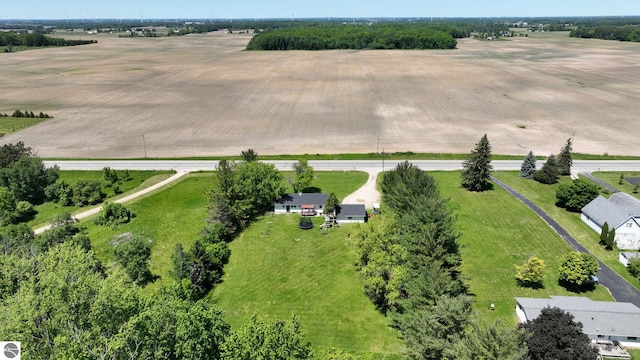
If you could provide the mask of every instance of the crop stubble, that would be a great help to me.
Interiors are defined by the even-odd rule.
[[[640,135],[635,119],[640,106],[640,73],[637,69],[640,44],[568,38],[566,34],[541,34],[504,41],[459,40],[457,50],[431,51],[335,51],[243,52],[249,36],[214,34],[167,38],[133,39],[102,35],[94,45],[0,54],[0,76],[4,85],[0,97],[0,112],[12,112],[17,108],[49,113],[56,118],[0,139],[1,144],[22,140],[42,157],[143,157],[143,134],[149,157],[236,155],[250,146],[261,154],[375,152],[379,133],[381,151],[448,152],[467,153],[484,133],[488,133],[494,153],[525,155],[530,149],[539,155],[555,154],[575,132],[574,152],[640,155],[640,148],[635,146]]]

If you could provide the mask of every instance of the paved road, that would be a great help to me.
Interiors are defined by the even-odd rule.
[[[615,300],[619,302],[631,302],[640,308],[640,293],[637,289],[599,260],[598,261],[600,268],[597,275],[601,284],[608,288]],[[581,245],[563,228],[544,211],[520,194],[502,182],[492,177],[493,182],[504,189],[522,202],[530,208],[557,232],[571,247],[577,251],[585,253],[589,253],[589,251]]]
[[[615,187],[606,182],[601,180],[593,175],[589,172],[582,172],[577,175],[582,176],[583,176],[598,184],[602,187],[606,188],[609,192],[614,193],[619,192],[619,190]]]
[[[217,160],[62,160],[58,161],[44,161],[45,165],[50,166],[56,164],[63,170],[100,170],[105,167],[110,167],[114,169],[145,170],[156,170],[199,171],[214,170],[218,162]],[[378,160],[312,160],[308,162],[316,171],[357,170],[367,171],[376,170],[390,170],[403,160],[384,160]],[[596,160],[575,160],[572,170],[576,172],[611,171],[640,171],[640,161],[634,160],[612,160],[608,161]],[[430,170],[434,171],[441,170],[448,171],[462,169],[462,160],[410,160],[413,164],[424,170]],[[493,160],[492,164],[495,170],[520,170],[522,160]],[[273,164],[280,170],[290,170],[295,161],[264,161]],[[542,165],[539,160],[538,165]]]

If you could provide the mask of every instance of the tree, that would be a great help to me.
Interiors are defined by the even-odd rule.
[[[490,188],[490,183],[489,181],[492,169],[491,160],[491,147],[486,134],[485,134],[476,145],[476,148],[471,153],[468,159],[463,162],[462,179],[462,186],[471,191],[484,191]]]
[[[611,229],[608,233],[605,239],[604,246],[605,244],[605,249],[610,251],[614,249],[616,245],[615,238],[616,233],[616,229],[615,228],[611,228]]]
[[[521,266],[515,265],[516,272],[515,277],[518,282],[521,286],[528,287],[541,287],[545,276],[544,269],[546,266],[543,260],[535,256],[530,256]]]
[[[73,186],[73,202],[78,206],[92,205],[100,202],[104,196],[102,192],[101,186],[99,181],[87,179],[81,179]]]
[[[116,183],[118,182],[119,178],[116,170],[114,170],[109,167],[104,167],[103,170],[103,181],[107,186],[111,186]]]
[[[563,360],[593,360],[597,359],[599,353],[597,348],[593,347],[588,336],[583,333],[581,322],[574,322],[574,316],[556,307],[552,308],[547,307],[542,309],[540,315],[522,326],[530,335],[527,344],[528,354],[532,360],[546,360],[550,359]]]
[[[258,157],[258,153],[254,150],[251,148],[248,149],[244,151],[241,151],[241,154],[243,161],[248,162],[253,162],[257,161]]]
[[[314,171],[313,167],[309,166],[307,160],[303,159],[294,164],[292,167],[294,171],[296,178],[293,184],[293,192],[297,193],[310,186],[314,178]]]
[[[450,297],[442,296],[436,304],[428,308],[414,312],[401,327],[401,333],[406,343],[408,356],[413,359],[426,359],[439,360],[444,358],[445,352],[461,339],[464,329],[469,325],[472,312],[471,304],[472,300],[466,296]]]
[[[471,329],[467,331],[462,339],[454,343],[453,346],[445,350],[448,359],[465,360],[475,360],[479,359],[488,360],[529,360],[527,348],[523,346],[528,338],[528,334],[524,329],[504,325],[496,321],[494,324],[488,325],[484,323],[472,322]]]
[[[627,266],[627,269],[631,276],[632,276],[640,280],[640,261],[639,257],[634,259],[630,259]]]
[[[0,186],[5,186],[10,189],[17,201],[27,201],[33,204],[41,204],[45,199],[45,188],[56,181],[58,177],[57,167],[45,168],[41,159],[33,157],[22,157],[7,167],[0,170]]]
[[[101,225],[115,227],[118,225],[128,223],[133,216],[132,212],[120,203],[112,202],[105,203],[100,212],[94,221],[96,224]]]
[[[570,137],[565,146],[561,150],[557,158],[557,164],[560,175],[565,176],[571,175],[571,168],[573,163],[572,160],[572,142]]]
[[[621,173],[619,179],[618,183],[619,185],[623,185],[624,181],[624,174]]]
[[[561,184],[556,191],[556,206],[561,207],[573,212],[579,212],[585,206],[593,200],[599,195],[599,187],[594,183],[580,178],[575,180],[570,184]]]
[[[4,186],[0,186],[0,226],[4,226],[12,223],[15,217],[16,213],[16,202],[14,197],[10,190]]]
[[[532,178],[534,173],[536,170],[536,159],[532,151],[530,151],[523,161],[520,172],[520,177],[526,178],[528,179]]]
[[[328,196],[327,201],[325,205],[324,212],[328,215],[330,214],[335,218],[340,206],[340,202],[337,197],[336,194],[332,192]]]
[[[305,335],[300,329],[299,323],[295,315],[288,321],[279,320],[268,322],[261,320],[254,314],[246,325],[239,329],[230,333],[222,347],[222,358],[230,360],[259,359],[281,360],[304,359],[311,358],[311,347],[309,343],[304,341]]]
[[[581,286],[593,276],[597,273],[599,266],[595,257],[592,254],[573,251],[565,255],[559,267],[559,281],[571,287],[577,287]]]
[[[171,257],[172,267],[169,271],[170,276],[175,280],[179,282],[189,277],[189,270],[191,262],[188,255],[184,250],[183,244],[177,243],[174,249],[174,251]]]
[[[63,206],[69,206],[73,204],[73,188],[66,182],[62,179],[58,179],[55,183],[51,184],[45,188],[45,196],[48,201],[56,202]]]
[[[154,278],[149,269],[149,263],[151,255],[151,246],[150,241],[139,236],[133,236],[129,239],[125,239],[114,248],[114,257],[117,263],[122,266],[122,267],[134,283],[143,286]]]
[[[0,147],[0,168],[5,168],[16,162],[20,159],[24,157],[32,157],[33,155],[31,147],[26,147],[22,141],[20,141],[14,144],[6,144]]]
[[[533,175],[533,179],[538,182],[545,184],[554,184],[558,182],[559,172],[557,166],[556,159],[554,155],[550,155],[545,162],[540,170],[535,171]]]
[[[608,221],[607,223],[606,220],[601,229],[601,232],[599,236],[599,244],[604,245],[606,245],[607,240],[609,232],[609,226]]]

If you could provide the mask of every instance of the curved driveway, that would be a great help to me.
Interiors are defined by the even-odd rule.
[[[599,279],[600,284],[608,288],[615,300],[621,302],[631,302],[640,308],[640,292],[623,278],[598,259],[600,269],[597,274]],[[589,251],[581,245],[563,228],[545,212],[532,202],[502,182],[493,177],[490,179],[496,184],[504,189],[525,204],[546,222],[550,226],[575,250],[584,253],[589,253]]]

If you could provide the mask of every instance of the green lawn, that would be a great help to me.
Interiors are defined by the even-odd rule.
[[[545,211],[562,226],[582,245],[603,262],[636,287],[640,289],[640,281],[630,276],[625,267],[618,261],[619,251],[606,251],[603,246],[599,244],[599,234],[594,231],[590,228],[581,220],[579,213],[572,213],[555,206],[555,191],[559,184],[553,185],[546,185],[530,180],[520,178],[517,172],[496,172],[494,176],[507,184],[528,198]],[[569,178],[564,177],[560,180],[560,184],[570,182]]]
[[[102,190],[105,195],[105,200],[114,200],[151,186],[171,176],[175,172],[169,171],[129,171],[130,180],[123,181],[118,185],[122,194],[115,194],[113,187],[102,187]],[[50,202],[35,206],[38,215],[27,224],[33,227],[48,224],[53,219],[65,212],[72,213],[85,210],[87,207],[81,208],[77,206],[62,206],[55,203]],[[87,179],[102,182],[102,171],[59,171],[60,179],[61,179],[73,186],[79,179]],[[123,171],[118,171],[119,176],[122,177],[124,173]]]
[[[636,197],[640,197],[640,194],[636,193],[635,195],[633,192],[634,188],[635,187],[626,181],[619,185],[620,175],[623,174],[625,178],[640,177],[640,172],[595,172],[591,174],[615,187],[619,190],[630,194]]]
[[[334,192],[340,201],[366,183],[368,176],[367,172],[357,171],[314,171],[315,178],[311,186],[312,188],[316,188],[325,193]],[[292,172],[282,172],[286,180],[291,181],[295,179],[295,174]],[[293,187],[289,185],[287,192],[293,192]]]
[[[51,119],[41,118],[17,118],[9,116],[7,117],[0,117],[0,136],[11,133],[16,132],[28,127],[35,125],[39,123]]]
[[[572,293],[557,284],[557,270],[562,256],[571,249],[548,225],[523,204],[497,186],[494,190],[479,193],[469,192],[460,187],[460,172],[430,172],[437,182],[443,196],[450,198],[450,204],[458,216],[457,225],[462,234],[460,242],[463,261],[462,271],[474,299],[474,307],[485,320],[500,318],[516,321],[514,297],[548,297],[552,295],[574,295],[587,296],[595,300],[613,300],[601,285],[592,291],[581,294]],[[514,264],[521,265],[530,255],[536,255],[546,262],[544,288],[534,289],[519,287],[514,278]],[[495,311],[489,309],[491,303],[495,304]]]
[[[298,229],[299,215],[267,215],[231,243],[232,255],[229,263],[225,268],[226,275],[223,283],[216,288],[212,297],[226,313],[228,321],[235,327],[245,323],[254,312],[268,318],[288,319],[295,313],[313,346],[336,347],[350,351],[396,353],[400,351],[401,342],[397,338],[397,333],[389,327],[387,318],[380,314],[363,292],[363,284],[354,267],[355,255],[349,245],[349,233],[352,225],[345,225],[339,229],[331,229],[328,234],[323,234],[317,229],[324,219],[315,217],[316,228],[307,231]]]

